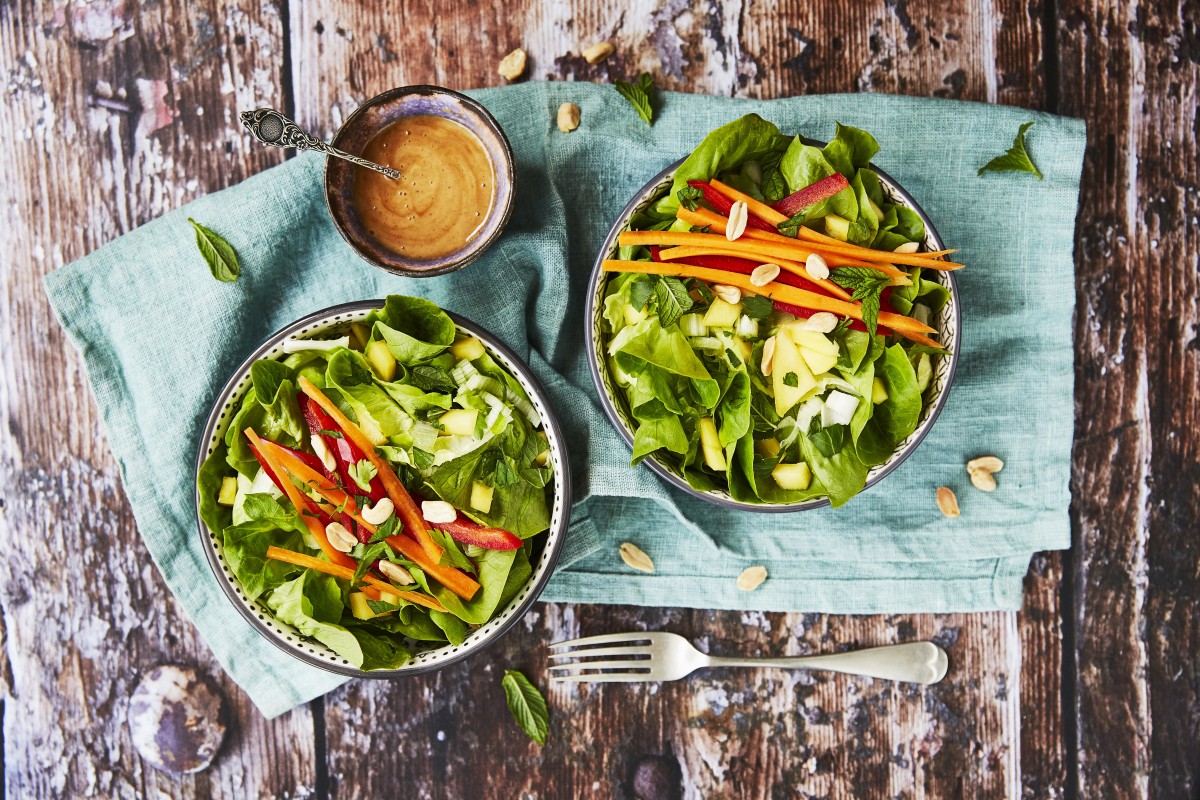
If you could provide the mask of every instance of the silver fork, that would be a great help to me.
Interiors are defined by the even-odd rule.
[[[676,634],[665,632],[635,632],[594,636],[551,644],[550,648],[571,648],[549,654],[551,658],[597,659],[550,665],[552,682],[630,682],[679,680],[702,668],[715,667],[769,667],[823,670],[926,685],[936,683],[945,676],[948,666],[948,657],[941,647],[929,641],[892,645],[825,655],[761,658],[711,656],[696,650],[688,640]]]

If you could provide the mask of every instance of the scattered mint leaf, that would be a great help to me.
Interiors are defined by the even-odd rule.
[[[728,358],[731,364],[735,369],[741,366],[742,362],[739,356],[731,349],[727,349],[726,352]]]
[[[795,388],[798,387],[798,377],[796,373],[792,372],[789,372],[784,375],[783,381],[784,385]]]
[[[1007,171],[1020,172],[1026,172],[1034,175],[1041,181],[1044,176],[1032,160],[1026,148],[1025,141],[1025,135],[1027,131],[1035,123],[1031,121],[1021,125],[1012,145],[1006,153],[994,158],[978,170],[978,176],[988,172],[1003,172]]]
[[[368,542],[369,546],[382,542],[388,538],[401,532],[403,527],[394,513],[386,521],[378,526],[375,533],[371,537]]]
[[[875,335],[877,328],[881,293],[891,282],[890,277],[880,271],[865,267],[840,267],[832,270],[829,278],[842,287],[853,291],[852,299],[861,301],[862,319],[870,334]]]
[[[706,225],[704,226],[692,226],[689,232],[706,233],[711,233],[711,225]]]
[[[414,446],[411,451],[413,461],[415,466],[421,470],[425,470],[433,464],[435,456],[431,453]]]
[[[318,431],[319,435],[329,436],[329,437],[337,439],[342,439],[344,438],[341,432],[327,429],[322,429]]]
[[[685,208],[692,211],[696,210],[698,206],[698,201],[703,197],[703,193],[700,189],[690,186],[686,186],[678,191],[677,195],[681,205]]]
[[[377,469],[368,459],[362,459],[347,470],[351,478],[359,488],[366,492],[371,492],[370,481],[377,475]]]
[[[639,116],[648,125],[653,125],[653,109],[651,103],[651,94],[654,90],[654,78],[648,73],[642,73],[634,83],[630,83],[618,80],[614,82],[615,90],[632,105]]]
[[[350,583],[352,588],[360,585],[363,578],[371,566],[376,561],[382,558],[393,560],[396,556],[391,547],[385,542],[381,541],[370,545],[357,544],[350,552],[351,557],[356,558],[359,562]]]
[[[759,295],[745,295],[742,299],[743,312],[749,317],[753,319],[760,320],[767,319],[773,311],[773,303],[769,298]]]
[[[660,277],[654,288],[655,301],[660,324],[665,328],[676,323],[681,315],[690,310],[693,304],[687,288],[683,282],[675,278],[667,277]]]
[[[644,308],[650,297],[654,293],[655,287],[655,283],[649,279],[639,278],[634,281],[630,288],[630,302],[636,311],[640,311]]]
[[[439,392],[446,393],[455,391],[457,387],[450,373],[444,369],[436,366],[426,364],[412,367],[409,372],[411,383],[426,392]]]
[[[833,339],[841,336],[848,330],[853,321],[851,317],[842,317],[829,334]]]
[[[513,670],[506,670],[502,682],[508,707],[513,717],[521,729],[534,741],[543,746],[547,740],[549,716],[545,699],[538,689],[520,672]]]
[[[371,611],[377,615],[388,613],[392,611],[398,610],[400,606],[391,604],[383,601],[377,601],[369,599],[366,602]]]
[[[231,245],[223,237],[189,217],[188,222],[194,227],[197,246],[202,256],[205,260],[214,278],[222,282],[235,282],[240,274],[240,266],[236,253]]]

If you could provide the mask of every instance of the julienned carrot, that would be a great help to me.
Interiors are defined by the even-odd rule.
[[[767,205],[713,178],[708,183],[727,198],[735,202],[740,201],[745,203],[749,211],[770,224],[777,225],[789,219],[787,216]]]
[[[743,250],[714,246],[696,246],[684,245],[665,248],[660,251],[661,260],[666,261],[685,259],[702,255],[740,255],[744,257],[757,256],[759,261],[771,261],[794,273],[808,275],[804,264],[780,257],[770,244],[763,243],[763,247],[748,248]],[[911,285],[911,279],[907,273],[892,265],[879,263],[869,263],[856,266],[875,270],[892,278],[894,285]],[[850,294],[836,294],[844,299],[850,299]],[[825,282],[837,286],[831,280]]]
[[[323,525],[312,513],[313,505],[286,476],[287,472],[272,449],[266,447],[267,442],[259,437],[252,428],[246,428],[244,433],[271,468],[271,471],[281,479],[279,483],[290,501],[322,551],[334,564],[353,570],[358,565],[354,559],[334,548],[329,541]]]
[[[924,335],[908,331],[897,331],[898,335],[917,343],[936,348],[942,348],[943,345]]]
[[[735,286],[746,293],[761,295],[793,305],[825,311],[862,320],[861,305],[776,283],[761,287],[753,285],[747,276],[675,262],[665,263],[637,261],[605,260],[602,265],[605,272],[629,272],[698,279],[707,282]],[[916,333],[936,333],[934,329],[912,318],[891,312],[880,312],[878,322],[894,330],[901,330]]]
[[[827,279],[815,279],[810,276],[802,263],[776,257],[771,257],[767,261],[777,264],[785,270],[821,288],[835,296],[847,300],[851,299],[851,294],[835,283]],[[698,213],[681,207],[677,213],[677,217],[691,225],[702,227],[706,225],[720,233],[724,233],[727,219],[714,212],[703,209],[708,216],[702,216]],[[763,262],[759,259],[748,259],[749,260]],[[718,255],[727,255],[723,253]]]
[[[345,579],[353,579],[354,570],[323,561],[315,557],[273,546],[269,546],[266,554],[267,558],[304,567]],[[398,589],[392,585],[368,575],[362,579],[367,586],[361,588],[371,599],[380,600],[380,592],[396,595],[405,600],[433,610],[445,612],[445,607],[434,598],[418,593]]]
[[[363,519],[354,499],[327,479],[273,443],[264,441],[262,445],[273,453],[281,467],[306,484],[311,486],[330,502],[343,509],[358,525],[371,534],[376,533],[377,527]],[[454,567],[443,566],[428,559],[427,555],[417,543],[405,536],[399,535],[388,538],[388,542],[396,549],[400,549],[397,543],[404,545],[404,555],[421,567],[425,572],[452,591],[467,600],[471,599],[479,588],[479,583]]]
[[[440,562],[444,550],[429,535],[423,519],[415,503],[386,460],[379,456],[374,446],[357,425],[353,423],[325,394],[305,377],[301,376],[299,382],[301,390],[337,422],[343,431],[363,453],[376,469],[377,473],[403,524],[406,532],[418,541],[432,563],[436,564]]]

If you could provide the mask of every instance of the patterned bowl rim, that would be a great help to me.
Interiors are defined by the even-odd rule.
[[[618,236],[626,227],[633,214],[658,198],[673,179],[674,173],[686,158],[682,158],[667,167],[643,186],[623,209],[607,235],[594,263],[585,304],[585,319],[589,370],[606,416],[628,446],[632,449],[634,436],[622,399],[611,389],[601,325],[602,299],[608,280],[601,263],[615,254]],[[930,388],[938,387],[930,402],[924,403],[917,428],[897,449],[887,461],[870,469],[864,491],[879,483],[905,460],[925,438],[944,407],[955,375],[960,348],[962,325],[958,290],[953,271],[942,271],[933,274],[950,292],[950,300],[938,315],[938,330],[953,355],[937,357]],[[734,500],[725,490],[700,491],[694,488],[676,471],[651,454],[643,462],[654,473],[675,487],[695,497],[724,507],[760,513],[788,513],[830,506],[829,498],[816,498],[792,504],[757,504]],[[926,213],[911,195],[884,171],[872,165],[884,192],[892,202],[906,206],[917,214],[925,226],[926,234],[923,244],[926,250],[944,250],[942,239]],[[805,143],[822,148],[825,142],[804,138]]]
[[[515,376],[525,390],[542,419],[554,468],[554,485],[550,526],[541,542],[540,553],[535,547],[533,571],[524,588],[494,617],[471,633],[461,645],[426,648],[428,643],[405,642],[413,648],[414,659],[397,669],[366,671],[356,667],[324,645],[299,633],[293,626],[281,622],[259,601],[248,601],[226,563],[217,534],[207,528],[199,513],[199,488],[195,489],[196,518],[202,547],[210,567],[224,594],[245,618],[266,639],[290,655],[314,667],[342,675],[378,679],[390,679],[435,671],[464,659],[494,644],[523,617],[544,589],[560,556],[570,516],[571,480],[562,431],[541,384],[524,362],[495,336],[470,320],[447,310],[458,329],[480,339],[492,356]],[[244,360],[218,394],[205,426],[196,459],[196,473],[223,436],[249,385],[249,368],[257,360],[282,354],[282,342],[300,334],[320,335],[336,328],[344,328],[384,305],[383,299],[338,304],[305,316],[275,333]]]

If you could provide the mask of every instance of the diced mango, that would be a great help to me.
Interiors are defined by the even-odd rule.
[[[466,337],[455,342],[451,347],[451,352],[456,359],[463,360],[472,361],[484,355],[485,350],[481,341],[474,337]]]
[[[351,348],[361,351],[365,351],[370,337],[370,329],[365,323],[358,322],[350,324],[350,332]]]
[[[723,449],[720,444],[718,433],[712,417],[704,417],[699,419],[699,429],[702,449],[705,462],[707,466],[715,471],[722,472],[726,470],[726,461]]]
[[[478,409],[452,409],[445,412],[438,421],[446,432],[453,435],[475,436],[478,414]]]
[[[795,464],[779,464],[772,470],[772,476],[779,487],[784,490],[799,491],[809,488],[811,481],[811,471],[807,463],[802,462]]]
[[[742,311],[741,303],[731,304],[720,298],[714,298],[704,315],[703,324],[711,328],[728,328],[734,326]]]
[[[830,214],[824,217],[826,233],[832,237],[845,242],[848,238],[849,220],[835,214]]]
[[[825,334],[812,330],[805,330],[796,324],[790,324],[788,328],[789,334],[794,342],[800,347],[824,354],[832,355],[836,358],[839,353],[839,347],[837,343],[828,338]]]
[[[806,347],[800,347],[800,352],[802,357],[806,364],[814,375],[820,375],[829,372],[836,366],[838,358],[837,354],[832,354],[824,353],[812,350]]]
[[[352,615],[355,618],[359,620],[369,620],[377,616],[370,608],[367,602],[368,598],[363,592],[351,592],[348,598]]]
[[[236,477],[223,477],[221,483],[218,495],[217,502],[222,505],[228,506],[232,506],[235,502],[237,491],[237,481]]]
[[[772,378],[776,412],[782,417],[811,390],[816,386],[816,381],[811,371],[806,364],[798,348],[789,336],[777,336],[772,368]]]
[[[397,363],[386,342],[382,340],[376,340],[368,345],[366,349],[366,356],[373,369],[379,378],[384,381],[391,381],[395,378]]]
[[[479,481],[472,481],[469,503],[471,507],[485,514],[490,512],[493,500],[494,491],[493,487]]]
[[[889,396],[883,381],[880,378],[874,377],[872,387],[872,402],[877,405],[886,401]]]
[[[774,458],[778,453],[780,448],[780,444],[778,440],[774,438],[770,438],[755,441],[755,450],[758,454],[768,458]]]

